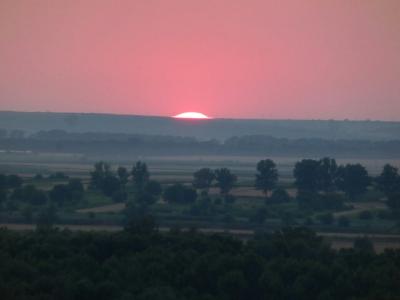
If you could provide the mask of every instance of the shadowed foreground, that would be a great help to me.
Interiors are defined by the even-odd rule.
[[[258,235],[244,243],[236,238],[219,235],[206,235],[195,231],[181,232],[177,230],[167,233],[159,233],[150,219],[143,222],[131,222],[123,232],[78,232],[41,229],[36,231],[18,232],[1,229],[0,234],[0,290],[3,299],[170,299],[365,299],[399,299],[400,295],[400,251],[392,250],[376,255],[367,240],[359,239],[353,249],[335,251],[313,232],[303,228],[286,230],[268,235]]]

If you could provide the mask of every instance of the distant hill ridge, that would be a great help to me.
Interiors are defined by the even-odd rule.
[[[185,120],[166,117],[130,115],[99,114],[91,113],[64,113],[42,112],[22,112],[0,111],[0,129],[13,130],[22,130],[28,133],[33,133],[44,130],[64,130],[70,132],[99,132],[160,135],[182,136],[193,137],[203,140],[208,139],[224,140],[232,136],[255,135],[267,135],[272,137],[293,139],[306,138],[341,139],[352,139],[377,141],[400,140],[400,122],[368,121],[307,120],[271,120],[249,119],[221,119],[199,120]]]

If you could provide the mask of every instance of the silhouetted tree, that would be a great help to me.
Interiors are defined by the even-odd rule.
[[[388,197],[393,194],[400,193],[400,177],[398,173],[398,169],[394,167],[389,164],[386,164],[383,169],[381,173],[376,179],[378,186],[379,189]]]
[[[205,216],[212,215],[214,211],[214,205],[211,198],[207,192],[206,190],[203,190],[198,197],[196,202],[192,203],[191,207],[190,208],[190,212],[192,215],[199,216]]]
[[[318,187],[318,174],[319,162],[315,160],[309,159],[304,159],[301,161],[296,163],[294,170],[295,184],[299,190],[313,192],[317,191]]]
[[[329,158],[330,157],[325,157],[318,162],[318,166],[316,171],[317,173],[317,189],[326,192],[330,192],[334,190],[335,188],[335,184],[337,177],[338,166],[337,165],[335,159]]]
[[[119,167],[117,170],[117,174],[120,182],[122,186],[125,186],[128,182],[130,174],[129,173],[125,167]]]
[[[337,184],[338,188],[344,192],[349,198],[354,200],[356,197],[361,195],[367,191],[367,188],[370,183],[370,179],[367,171],[362,165],[358,164],[346,164],[348,165],[338,167],[338,173]]]
[[[84,188],[82,183],[80,179],[69,179],[68,184],[61,184],[55,185],[49,193],[50,200],[58,205],[62,206],[66,204],[71,204],[71,203],[80,201],[83,197],[84,193]]]
[[[132,169],[131,173],[134,185],[136,186],[136,188],[142,189],[144,186],[148,181],[150,176],[146,163],[144,163],[140,161],[138,161]]]
[[[112,175],[111,174],[111,170],[110,165],[102,161],[95,163],[94,167],[94,171],[91,172],[91,186],[100,190],[101,190],[103,186],[103,182],[106,176]]]
[[[145,184],[143,188],[135,189],[133,195],[133,199],[135,204],[142,207],[147,207],[157,202],[159,198],[162,193],[162,189],[161,184],[156,181],[150,180],[145,183]]]
[[[197,189],[204,189],[208,190],[211,186],[214,179],[215,179],[215,175],[213,171],[209,168],[202,168],[194,173],[193,176],[194,177],[193,182],[193,186]]]
[[[261,190],[263,191],[266,196],[268,196],[268,192],[275,188],[276,184],[278,180],[278,172],[276,166],[276,165],[273,161],[269,159],[265,159],[258,162],[257,166],[257,170],[258,172],[256,175],[255,185],[256,189]]]
[[[236,175],[232,174],[230,170],[226,168],[223,168],[215,170],[215,174],[217,183],[218,188],[219,186],[220,192],[221,194],[225,195],[229,194],[230,191],[236,183],[237,179]]]

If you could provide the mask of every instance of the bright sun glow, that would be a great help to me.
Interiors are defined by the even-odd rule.
[[[201,113],[197,112],[185,112],[174,116],[174,118],[194,119],[209,119],[209,117]]]

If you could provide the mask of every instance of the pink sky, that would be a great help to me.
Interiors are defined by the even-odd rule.
[[[157,115],[174,115],[184,111],[198,111],[216,117],[314,119],[367,119],[400,120],[400,0],[301,0],[294,1],[240,0],[180,0],[111,1],[93,0],[0,0],[0,110],[92,112]]]

